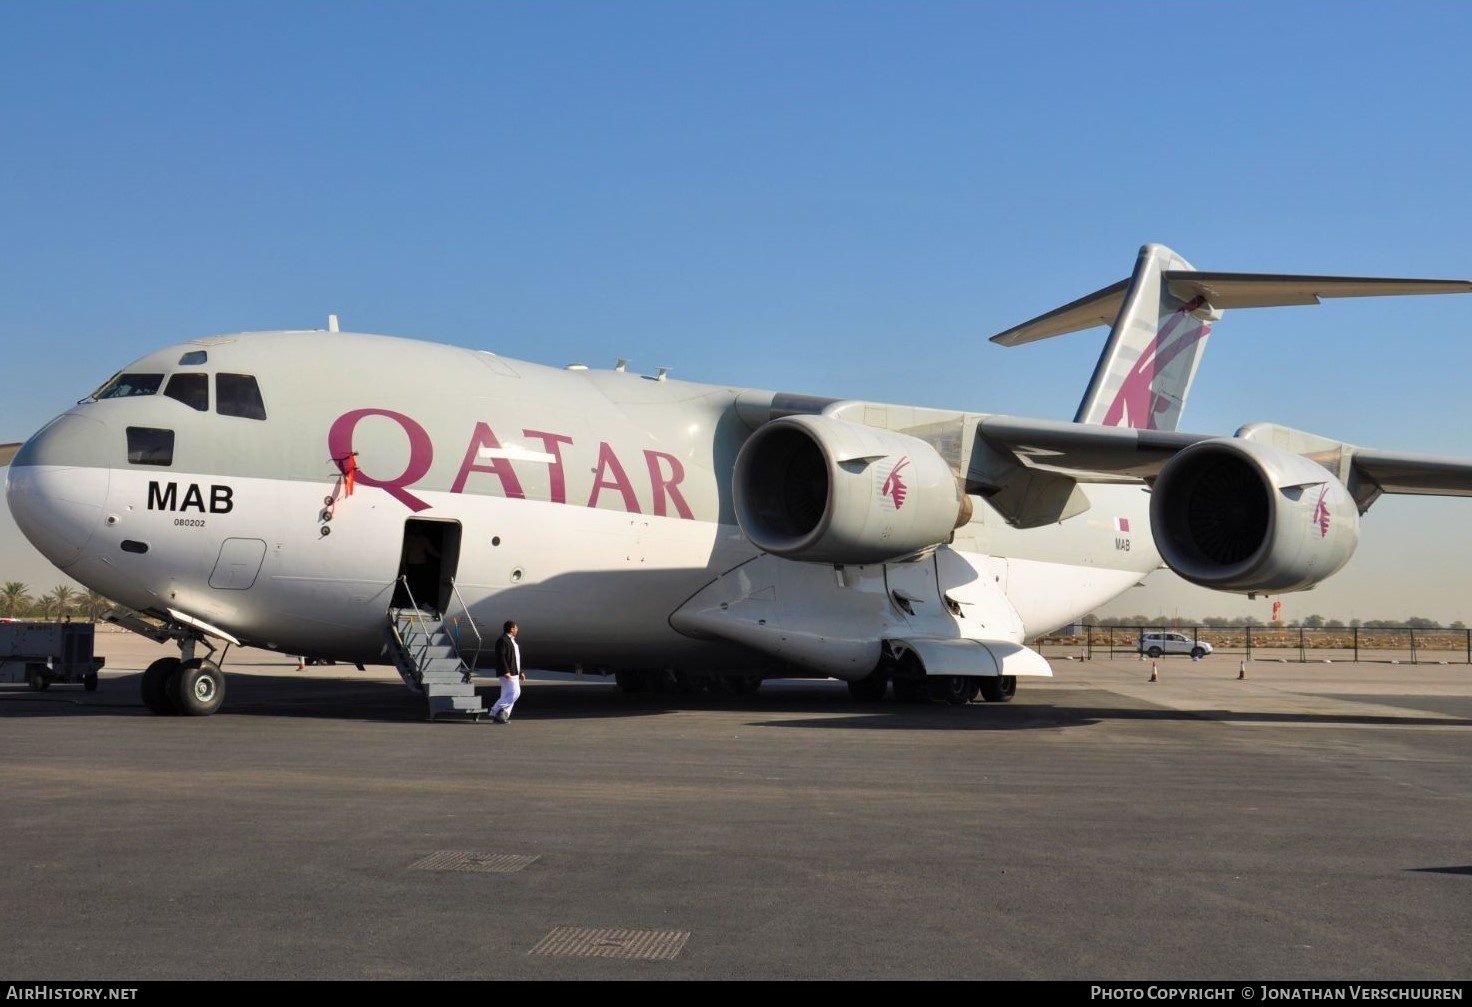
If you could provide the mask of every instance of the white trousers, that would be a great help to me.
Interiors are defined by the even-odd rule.
[[[499,698],[491,709],[490,714],[493,718],[504,709],[508,719],[521,693],[521,679],[517,676],[505,676],[499,678],[501,692]]]

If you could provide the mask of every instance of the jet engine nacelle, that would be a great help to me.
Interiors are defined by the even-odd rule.
[[[1280,593],[1310,588],[1339,570],[1351,557],[1359,541],[1359,511],[1346,488],[1331,472],[1309,459],[1252,441],[1221,438],[1201,442],[1184,449],[1164,465],[1153,487],[1150,508],[1153,538],[1165,563],[1186,580],[1212,589],[1249,593]]]
[[[970,503],[949,466],[929,443],[907,435],[817,415],[797,415],[773,420],[758,428],[741,448],[734,467],[733,496],[737,520],[750,541],[766,552],[794,560],[851,564],[871,563],[899,558],[948,541],[954,529],[970,519]]]

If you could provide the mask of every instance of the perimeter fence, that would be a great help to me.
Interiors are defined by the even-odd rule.
[[[1141,657],[1141,638],[1145,633],[1176,632],[1197,643],[1210,644],[1212,656],[1268,661],[1385,663],[1472,664],[1472,629],[1227,627],[1096,626],[1079,628],[1076,632],[1050,635],[1034,641],[1037,648],[1045,657],[1081,657],[1085,659],[1132,659]]]

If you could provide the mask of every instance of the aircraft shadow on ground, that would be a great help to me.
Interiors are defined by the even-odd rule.
[[[1228,710],[1177,710],[1095,689],[1057,690],[1003,704],[902,703],[891,700],[859,704],[851,699],[841,682],[784,680],[748,697],[651,693],[627,695],[609,683],[528,682],[517,719],[554,720],[609,719],[712,711],[748,715],[750,726],[796,729],[837,729],[1006,731],[1058,729],[1110,722],[1223,720],[1263,725],[1443,727],[1472,727],[1472,721],[1455,717],[1331,714]],[[398,723],[429,720],[424,700],[397,682],[280,674],[227,675],[227,695],[219,716],[295,717],[333,720]],[[94,693],[61,684],[39,693],[22,686],[0,687],[0,718],[150,715],[142,705],[139,674],[107,678]],[[494,680],[478,679],[478,689],[488,710],[498,694]],[[436,724],[475,723],[468,717],[444,716]]]

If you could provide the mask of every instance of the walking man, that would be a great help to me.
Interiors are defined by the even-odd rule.
[[[495,653],[501,692],[499,698],[490,711],[493,721],[504,724],[508,722],[513,708],[521,693],[521,684],[525,679],[517,640],[518,624],[508,619],[503,626],[503,634],[496,640]]]

